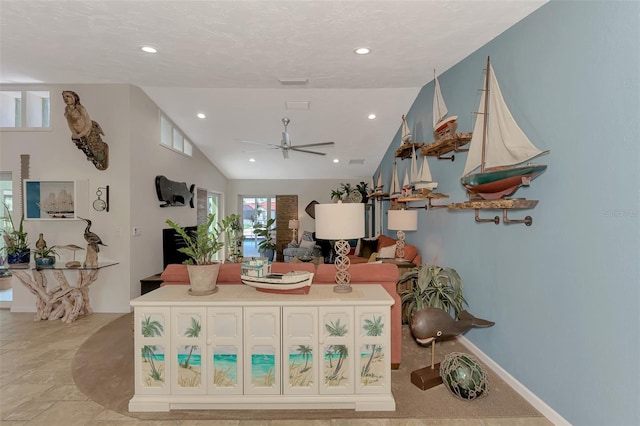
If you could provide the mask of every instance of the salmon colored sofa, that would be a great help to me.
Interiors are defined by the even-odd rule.
[[[405,246],[403,259],[416,265],[417,266],[421,266],[421,256],[418,252],[418,248],[410,244],[406,244]],[[382,234],[375,239],[375,252],[379,253],[382,248],[394,245],[396,245],[397,240]],[[354,264],[367,263],[370,259],[370,255],[369,251],[365,252],[364,255],[355,255],[355,247],[348,256],[352,265]],[[396,252],[395,258],[398,257]]]
[[[401,309],[401,301],[396,289],[396,285],[399,275],[397,266],[393,264],[355,264],[350,267],[351,285],[380,283],[394,300],[391,310],[391,361],[393,370],[399,368],[401,361],[402,316]],[[316,267],[313,263],[295,263],[273,262],[272,267],[272,273],[284,273],[296,270],[300,270],[314,273],[313,285],[335,285],[335,264],[321,264]],[[169,264],[161,275],[163,281],[162,285],[189,285],[189,279],[186,265],[180,264]],[[217,284],[224,285],[242,284],[240,280],[241,263],[231,263],[229,264],[222,264],[218,275]]]

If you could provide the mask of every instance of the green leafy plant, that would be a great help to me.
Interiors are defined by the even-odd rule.
[[[341,200],[344,194],[344,192],[339,189],[337,189],[331,191],[331,199],[336,201]]]
[[[265,252],[269,250],[275,250],[277,246],[273,239],[273,225],[275,222],[275,218],[269,218],[265,224],[261,224],[259,223],[254,225],[254,232],[257,237],[264,238],[258,245],[259,252]]]
[[[41,248],[32,249],[31,252],[34,253],[35,257],[45,258],[48,257],[54,257],[59,256],[55,248],[57,246],[46,247],[48,246],[44,246]]]
[[[244,239],[244,232],[242,218],[239,214],[232,214],[222,219],[222,225],[226,231],[226,239],[229,251],[228,258],[235,260],[237,258],[242,256],[242,242]]]
[[[457,272],[452,268],[433,265],[423,265],[407,272],[400,277],[398,284],[411,282],[410,288],[400,292],[404,318],[410,320],[414,313],[426,307],[430,307],[442,309],[456,317],[467,303],[463,295],[463,281]]]
[[[4,230],[3,233],[3,238],[5,242],[5,247],[2,249],[9,255],[14,255],[23,250],[27,250],[28,248],[27,232],[25,232],[23,227],[24,219],[24,214],[21,218],[18,229],[15,228],[13,220],[7,205],[3,202],[6,217],[9,219],[10,231]]]
[[[226,228],[222,223],[215,223],[215,214],[209,214],[206,223],[197,225],[195,232],[191,233],[187,233],[181,226],[169,219],[165,222],[178,233],[186,243],[186,247],[179,248],[178,251],[185,254],[191,258],[184,263],[201,265],[205,265],[214,263],[213,256],[224,247],[224,242],[220,241],[220,237],[224,235]]]

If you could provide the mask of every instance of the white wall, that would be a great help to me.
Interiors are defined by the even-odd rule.
[[[165,227],[165,219],[170,218],[186,225],[195,224],[197,211],[188,207],[161,208],[156,196],[154,182],[155,176],[161,174],[177,181],[185,181],[213,191],[224,192],[226,180],[212,164],[195,148],[192,158],[178,154],[159,145],[159,110],[140,89],[126,85],[30,85],[26,87],[1,86],[2,91],[11,89],[46,90],[51,91],[51,131],[3,131],[0,135],[0,170],[13,172],[15,195],[19,194],[20,154],[30,154],[30,179],[88,180],[88,192],[83,199],[89,204],[96,198],[95,192],[98,187],[110,186],[110,211],[98,212],[84,205],[93,224],[91,229],[99,235],[107,246],[101,247],[100,260],[112,260],[120,263],[100,271],[99,278],[90,288],[91,304],[96,312],[129,312],[129,299],[139,295],[139,279],[162,271],[161,229]],[[109,146],[109,168],[104,171],[97,170],[73,144],[64,114],[64,105],[61,95],[62,90],[74,90],[94,121],[98,121],[105,133],[103,139]],[[49,245],[76,244],[85,247],[83,236],[85,223],[81,221],[26,221],[25,226],[31,245],[36,241],[38,233],[42,232]],[[35,311],[35,297],[14,277],[14,299],[11,311]],[[134,225],[142,228],[142,236],[133,238],[130,231]],[[61,250],[61,263],[69,259],[70,255]],[[72,282],[77,271],[67,273]]]

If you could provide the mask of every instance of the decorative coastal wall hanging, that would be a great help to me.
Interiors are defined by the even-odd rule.
[[[88,161],[91,161],[98,170],[106,170],[108,167],[108,145],[102,141],[101,136],[105,134],[98,122],[91,120],[87,111],[81,103],[78,95],[72,91],[63,91],[62,96],[66,105],[64,114],[71,132],[71,138],[77,148],[81,150],[85,154]]]
[[[189,188],[185,182],[175,182],[161,175],[155,177],[155,183],[156,191],[159,201],[166,203],[160,205],[160,207],[177,206],[184,206],[189,202],[190,207],[194,209],[194,203],[193,198],[194,194],[195,184],[192,184]]]

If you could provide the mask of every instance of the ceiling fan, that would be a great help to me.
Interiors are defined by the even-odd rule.
[[[288,158],[289,154],[289,151],[294,151],[324,156],[326,153],[319,152],[301,148],[317,147],[324,146],[331,146],[335,144],[333,141],[310,144],[296,145],[292,145],[290,137],[287,131],[287,127],[290,122],[290,118],[283,118],[282,122],[284,125],[284,132],[282,132],[282,139],[280,145],[268,143],[259,142],[244,140],[243,142],[268,146],[266,149],[281,149],[284,158]]]

